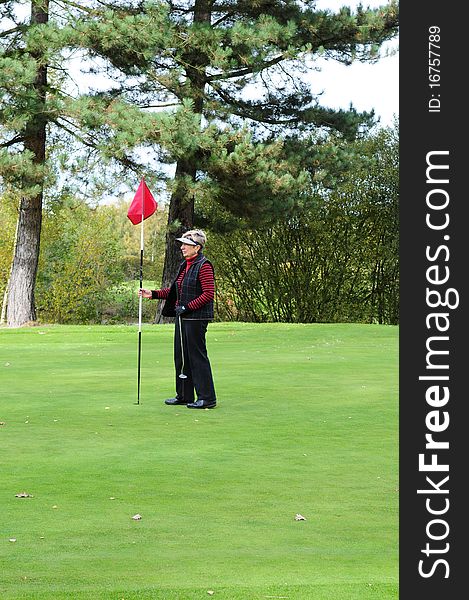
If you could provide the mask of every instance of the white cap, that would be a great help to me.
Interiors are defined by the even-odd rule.
[[[175,239],[182,243],[195,246],[196,245],[204,246],[206,242],[206,237],[204,232],[200,230],[191,230],[186,232],[180,237]]]
[[[188,237],[181,237],[175,239],[180,242],[185,244],[190,245],[196,246],[198,244],[190,238]]]

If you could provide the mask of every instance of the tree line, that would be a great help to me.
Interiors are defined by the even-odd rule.
[[[161,285],[170,283],[180,260],[174,238],[193,226],[205,227],[218,236],[217,251],[239,234],[244,241],[257,230],[273,236],[282,223],[296,236],[308,221],[312,227],[322,224],[321,235],[334,224],[332,213],[340,208],[339,188],[347,171],[356,170],[363,155],[357,145],[375,123],[373,113],[331,109],[320,104],[319,90],[313,90],[304,77],[319,56],[345,63],[377,60],[381,45],[398,34],[398,5],[394,0],[372,10],[359,6],[354,12],[345,7],[336,12],[315,9],[315,1],[182,0],[178,1],[108,0],[31,0],[27,16],[19,10],[26,3],[10,0],[0,5],[0,173],[3,203],[17,203],[11,268],[6,267],[8,286],[6,318],[10,327],[36,320],[47,266],[41,246],[49,244],[43,234],[52,215],[62,212],[66,197],[80,204],[74,212],[92,210],[80,205],[123,183],[132,186],[144,174],[153,189],[165,190],[169,198],[163,233],[165,244]],[[338,305],[327,313],[301,301],[288,309],[308,320],[339,313],[353,319],[356,312],[336,308],[346,301],[330,291],[348,278],[336,268],[333,279],[318,263],[323,297],[312,304],[331,306],[328,296]],[[364,267],[356,266],[347,294],[358,305],[368,295],[376,306],[382,302],[387,263],[376,259],[369,273],[374,287],[371,293],[363,288]],[[70,60],[78,55],[89,77],[98,74],[108,82],[103,89],[81,91],[73,82]],[[346,217],[336,216],[336,225],[344,218],[350,225],[349,235],[370,244],[369,222],[361,206]],[[286,318],[286,306],[263,294],[250,316],[257,320]],[[80,294],[94,281],[107,281],[107,274],[95,267],[93,273],[81,272]],[[236,318],[249,316],[239,287],[232,298]],[[284,272],[291,278],[300,262],[281,257]],[[330,250],[340,265],[344,259],[353,271],[351,257],[340,257],[340,247]],[[390,320],[388,307],[379,310],[372,318]],[[95,220],[109,209],[93,208]],[[58,292],[44,303],[51,310]],[[224,289],[229,287],[229,275],[223,277]],[[108,261],[114,262],[110,243]],[[171,177],[164,166],[173,165]],[[12,234],[10,224],[2,236]],[[360,212],[363,224],[354,222]],[[247,252],[240,243],[240,257]]]
[[[354,163],[332,190],[311,189],[309,199],[288,218],[255,227],[227,215],[223,225],[208,230],[207,254],[215,265],[217,278],[216,319],[222,320],[301,322],[371,322],[397,324],[399,319],[399,267],[398,263],[399,213],[398,127],[378,129],[364,139],[354,142]],[[46,322],[73,323],[108,323],[131,322],[136,320],[140,254],[140,228],[133,226],[127,218],[128,202],[91,206],[73,196],[63,195],[44,208],[42,239],[36,290],[36,302],[39,320]],[[162,279],[168,204],[162,203],[155,214],[145,221],[144,277],[149,287],[158,287]],[[0,294],[4,293],[13,248],[16,216],[14,202],[4,197],[0,209],[0,219],[4,225],[0,256]],[[151,322],[157,318],[156,303],[144,303],[144,319]]]

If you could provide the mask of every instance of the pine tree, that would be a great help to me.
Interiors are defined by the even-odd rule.
[[[24,2],[7,1],[0,4],[0,20],[2,27],[0,34],[0,179],[3,190],[18,199],[18,227],[7,297],[7,321],[10,326],[18,326],[37,319],[34,295],[39,255],[44,196],[52,181],[55,168],[51,160],[52,139],[67,137],[67,143],[73,137],[84,147],[105,153],[92,136],[82,135],[82,123],[93,118],[90,114],[89,105],[91,101],[89,97],[73,97],[67,89],[67,77],[66,54],[82,45],[80,34],[71,25],[79,15],[83,21],[93,18],[92,2],[67,0],[51,3],[47,0],[31,0],[26,6]],[[109,108],[109,99],[98,99],[92,101],[94,114],[101,114]],[[108,153],[128,166],[136,166],[121,148],[118,153]],[[114,115],[120,110],[115,101]]]
[[[2,38],[10,43],[4,45],[1,57],[2,87],[9,86],[2,94],[2,124],[7,123],[12,111],[5,96],[14,95],[17,106],[21,108],[21,114],[14,112],[10,129],[20,120],[19,133],[14,132],[1,143],[0,167],[2,175],[9,174],[14,179],[19,180],[24,193],[20,202],[16,244],[9,286],[7,319],[9,324],[15,326],[36,319],[34,300],[34,287],[38,264],[42,211],[44,168],[46,148],[46,129],[47,119],[46,97],[48,68],[40,51],[27,43],[20,49],[16,44],[16,39],[22,37],[23,29],[21,25],[13,24],[11,28],[3,32]],[[32,36],[34,31],[38,34],[40,30],[48,21],[48,0],[32,0],[31,5],[30,27],[28,34]],[[10,18],[10,22],[14,23],[13,3],[7,3],[2,10],[2,18]],[[22,145],[22,161],[17,161],[8,150],[18,144]],[[7,135],[8,131],[2,131],[3,137]]]
[[[282,136],[289,131],[305,136],[318,135],[325,130],[334,131],[346,139],[353,139],[361,127],[372,124],[373,114],[331,109],[321,106],[301,76],[311,68],[315,58],[323,56],[349,64],[355,60],[375,61],[381,44],[397,34],[399,5],[393,0],[381,8],[369,10],[359,6],[355,13],[344,7],[336,14],[326,10],[315,10],[315,1],[275,0],[216,0],[160,1],[150,2],[114,2],[96,18],[91,27],[82,27],[85,42],[99,57],[104,57],[126,78],[135,77],[132,88],[126,80],[121,89],[113,92],[141,106],[174,111],[179,106],[193,112],[195,119],[190,130],[181,127],[166,146],[161,133],[148,139],[162,145],[168,160],[176,163],[169,213],[163,286],[173,279],[180,257],[174,238],[194,225],[196,201],[211,202],[233,214],[258,216],[277,212],[293,202],[304,174],[285,156]]]

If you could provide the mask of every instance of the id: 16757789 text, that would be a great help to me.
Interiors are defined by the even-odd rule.
[[[440,52],[440,42],[441,38],[440,33],[440,26],[433,25],[428,28],[428,84],[431,91],[431,97],[428,103],[428,111],[432,113],[439,113],[441,109],[440,82],[441,77],[440,70],[441,57]]]

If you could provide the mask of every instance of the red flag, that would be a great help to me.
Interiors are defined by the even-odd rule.
[[[151,192],[143,179],[142,179],[132,202],[128,210],[127,215],[131,222],[136,225],[142,222],[142,216],[143,214],[143,221],[156,212],[158,206]]]

